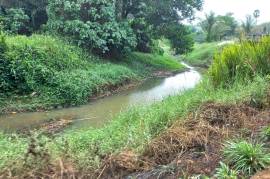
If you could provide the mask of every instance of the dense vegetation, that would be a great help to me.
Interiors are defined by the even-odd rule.
[[[90,97],[103,92],[109,91],[116,86],[120,86],[138,80],[154,70],[168,70],[175,71],[183,69],[183,66],[178,63],[174,58],[158,55],[139,53],[141,52],[132,53],[119,64],[115,64],[102,60],[96,56],[90,55],[79,48],[68,44],[59,39],[41,35],[34,35],[30,37],[22,36],[6,36],[2,35],[1,39],[1,50],[0,69],[1,73],[0,78],[1,83],[0,87],[1,91],[0,93],[4,100],[1,101],[1,112],[13,110],[15,111],[40,109],[61,105],[75,105],[87,102]]]
[[[194,19],[194,10],[200,10],[203,4],[203,0],[169,0],[165,1],[147,0],[44,0],[40,1],[32,0],[1,0],[0,25],[0,113],[43,109],[84,104],[92,97],[151,76],[153,72],[181,71],[185,69],[173,55],[181,54],[189,64],[200,66],[211,66],[198,86],[181,94],[172,96],[148,106],[133,106],[117,115],[101,128],[92,128],[74,131],[70,130],[54,135],[47,134],[42,131],[27,131],[23,134],[7,134],[0,131],[0,178],[16,177],[21,178],[44,178],[48,177],[61,178],[75,177],[98,178],[122,177],[133,173],[150,171],[161,176],[169,170],[171,173],[175,160],[181,171],[179,176],[199,174],[203,169],[191,174],[185,167],[199,163],[206,169],[203,156],[214,165],[207,173],[218,178],[235,179],[239,177],[247,178],[270,166],[269,145],[270,132],[269,121],[263,119],[269,117],[270,57],[270,37],[265,37],[256,42],[243,40],[221,48],[216,41],[239,36],[241,32],[237,32],[238,24],[231,13],[219,17],[212,13],[206,14],[206,18],[199,24],[201,29],[184,25],[181,21]],[[259,11],[255,11],[253,16],[247,16],[246,22],[242,23],[242,30],[247,34],[252,32],[254,22],[259,16]],[[268,114],[256,120],[257,114]],[[209,153],[216,157],[213,161]],[[110,167],[116,163],[119,167]],[[194,46],[194,39],[199,42]],[[213,43],[200,43],[206,41]]]
[[[215,85],[222,85],[226,86],[231,84],[238,80],[251,80],[257,75],[265,75],[269,74],[270,70],[269,56],[270,46],[270,41],[269,37],[265,37],[267,38],[263,38],[257,43],[247,41],[243,42],[239,45],[239,44],[232,45],[224,49],[222,53],[215,55],[213,64],[210,70],[210,75]]]
[[[244,102],[252,104],[262,102],[266,97],[266,92],[269,87],[268,71],[263,69],[266,66],[259,66],[255,68],[252,74],[252,78],[248,75],[247,71],[240,68],[235,68],[237,74],[243,73],[242,78],[237,78],[233,75],[229,76],[223,75],[220,81],[224,82],[231,81],[225,89],[223,86],[214,86],[215,79],[211,76],[213,70],[219,61],[215,60],[210,70],[210,78],[205,78],[203,82],[194,89],[186,92],[182,95],[171,97],[163,101],[150,106],[140,107],[133,107],[127,111],[120,114],[104,127],[99,129],[91,129],[77,132],[69,131],[62,136],[58,136],[52,141],[45,137],[38,137],[36,140],[40,141],[41,148],[37,149],[41,154],[49,155],[46,160],[32,156],[26,160],[23,156],[27,148],[27,139],[19,137],[10,138],[1,133],[1,141],[2,147],[0,167],[11,166],[13,174],[22,171],[21,161],[27,162],[31,166],[38,160],[39,162],[38,168],[51,162],[54,163],[54,156],[68,157],[68,159],[82,171],[87,172],[92,171],[101,166],[104,154],[117,153],[128,148],[139,153],[143,153],[151,140],[156,137],[170,126],[176,121],[185,119],[191,111],[195,111],[205,102],[211,101],[226,104],[238,104]],[[224,147],[224,162],[217,170],[217,176],[222,175],[234,176],[239,174],[248,176],[261,169],[265,168],[269,163],[270,158],[265,153],[265,149],[259,144],[254,144],[244,141],[235,141],[227,143]],[[220,55],[224,57],[220,60],[229,60],[233,59],[236,64],[241,60],[238,52],[235,56],[240,58],[231,58],[231,56],[226,56],[228,49],[241,48],[245,55],[245,50],[250,51],[251,45],[249,41],[244,43],[228,46]],[[257,44],[252,44],[252,48],[262,45],[267,48],[266,43],[270,38],[266,38]],[[264,59],[255,56],[249,56],[252,61],[260,61],[262,64]],[[268,51],[263,49],[260,54],[269,60]],[[14,160],[18,161],[17,165],[13,165]],[[223,65],[230,65],[230,62]],[[255,163],[251,162],[255,159]]]
[[[151,52],[154,44],[153,40],[164,36],[172,40],[172,44],[177,53],[183,53],[189,51],[192,46],[192,39],[189,38],[190,32],[184,25],[180,25],[178,21],[193,17],[194,11],[202,8],[202,0],[192,0],[190,1],[184,0],[162,2],[150,1],[145,2],[141,0],[130,0],[126,1],[122,0],[110,1],[111,0],[100,1],[88,0],[84,1],[64,0],[48,0],[36,2],[31,0],[24,1],[16,0],[12,2],[5,1],[1,2],[2,8],[0,16],[3,27],[7,32],[15,34],[30,34],[38,30],[43,30],[51,32],[55,32],[62,36],[67,37],[80,46],[82,46],[99,55],[114,56],[119,56],[134,49],[144,52]],[[172,36],[172,33],[177,34],[177,36]],[[178,46],[181,41],[181,48]],[[47,8],[47,13],[43,12]]]

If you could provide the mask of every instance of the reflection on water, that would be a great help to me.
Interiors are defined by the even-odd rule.
[[[126,108],[131,105],[137,105],[150,104],[156,101],[160,101],[166,97],[181,93],[182,92],[187,89],[193,88],[200,80],[201,78],[200,74],[191,67],[190,66],[190,71],[179,74],[172,77],[164,78],[150,79],[146,81],[141,85],[133,89],[128,90],[115,95],[98,100],[89,104],[77,107],[57,110],[46,112],[23,113],[19,114],[9,115],[0,116],[0,129],[5,130],[14,130],[28,127],[33,128],[48,119],[59,118],[74,118],[74,123],[71,127],[76,129],[80,128],[95,127],[100,126],[112,118],[112,116],[118,113]]]

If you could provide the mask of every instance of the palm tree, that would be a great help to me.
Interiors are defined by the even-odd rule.
[[[206,39],[209,43],[212,39],[213,28],[217,20],[214,12],[210,12],[209,14],[205,14],[205,20],[200,23],[200,24],[202,28],[207,34],[207,35]]]
[[[256,20],[256,25],[257,23],[257,21],[260,16],[260,9],[259,11],[258,9],[254,11],[253,15]]]
[[[256,23],[253,17],[251,16],[253,15],[247,15],[246,18],[245,22],[242,22],[242,27],[247,35],[248,34],[249,34],[254,26],[255,26]]]

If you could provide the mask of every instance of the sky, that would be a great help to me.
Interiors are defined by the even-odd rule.
[[[261,13],[261,15],[259,19],[258,18],[258,23],[270,22],[270,0],[204,0],[204,4],[203,9],[201,12],[197,12],[196,16],[200,18],[204,18],[204,14],[209,12],[212,11],[216,13],[218,15],[224,15],[228,12],[232,12],[233,13],[235,18],[240,22],[245,20],[246,15],[251,14],[253,14],[254,10],[259,9]]]

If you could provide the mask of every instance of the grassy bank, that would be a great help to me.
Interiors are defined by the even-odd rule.
[[[215,168],[220,161],[226,162],[217,171],[217,176],[235,175],[243,177],[248,177],[256,172],[265,168],[270,164],[270,156],[266,155],[269,149],[255,144],[249,141],[260,142],[261,127],[269,125],[269,93],[269,71],[264,69],[265,60],[269,60],[269,39],[264,39],[260,42],[255,44],[247,42],[229,47],[220,54],[224,59],[219,60],[215,59],[208,76],[205,76],[203,81],[195,89],[187,91],[181,95],[173,96],[149,106],[143,106],[133,107],[117,116],[105,126],[101,128],[78,131],[70,131],[60,136],[48,137],[41,135],[37,136],[33,135],[28,139],[22,137],[0,134],[0,170],[3,175],[8,174],[15,176],[22,175],[29,176],[29,172],[35,176],[51,175],[58,176],[73,176],[94,178],[103,177],[120,177],[138,172],[152,171],[160,173],[170,171],[172,161],[168,159],[178,157],[175,165],[179,165],[180,176],[199,174],[203,171],[191,173],[182,170],[191,166],[185,161],[193,161],[195,157],[201,165],[200,167],[205,168],[205,162],[212,154],[218,157],[212,162],[215,163],[211,171],[203,172],[212,175],[216,173]],[[225,54],[235,54],[235,49],[241,46],[241,54],[249,55],[254,52],[249,64],[256,64],[257,68],[250,77],[249,71],[241,69],[237,64],[243,62],[240,60],[234,62],[235,66],[231,66],[231,63],[221,63],[231,59]],[[182,158],[185,151],[189,151],[191,158]],[[226,73],[229,66],[238,73]],[[180,139],[186,140],[188,145],[183,147]],[[233,81],[227,85],[221,85],[229,79]],[[219,76],[224,72],[224,78],[215,78],[215,75]],[[167,158],[166,162],[160,162],[159,158]],[[197,156],[205,156],[200,161]],[[234,142],[235,138],[244,140]],[[226,139],[231,140],[223,145]],[[159,168],[160,165],[167,165],[163,168]],[[219,134],[222,138],[215,139]],[[256,164],[252,162],[255,156]],[[240,74],[244,78],[237,78]],[[178,127],[177,123],[184,124]],[[176,133],[172,131],[177,127]],[[258,116],[259,113],[266,116]],[[187,123],[180,123],[187,120]],[[175,149],[174,152],[168,149]],[[150,151],[160,151],[156,153]]]
[[[217,45],[221,42],[214,42],[210,43],[205,43],[199,44],[197,42],[194,46],[194,50],[190,53],[186,55],[183,57],[186,62],[194,66],[205,67],[207,67],[211,65],[214,54],[214,53],[221,47]]]
[[[87,102],[92,97],[104,93],[108,91],[112,91],[121,86],[143,79],[151,73],[158,70],[169,71],[182,70],[185,68],[171,57],[136,52],[128,55],[122,59],[115,59],[114,62],[96,57],[85,52],[81,49],[72,45],[66,43],[59,39],[41,35],[34,35],[30,37],[22,36],[12,36],[2,37],[1,46],[3,53],[1,56],[2,72],[0,77],[1,85],[1,92],[0,113],[4,113],[16,111],[31,111],[48,109],[60,106],[67,106],[83,104]]]
[[[196,111],[203,103],[209,101],[228,104],[236,104],[244,101],[250,103],[254,101],[260,103],[265,97],[265,92],[269,87],[267,80],[263,78],[258,77],[247,85],[238,83],[234,85],[229,89],[215,88],[209,84],[208,80],[206,80],[194,90],[189,91],[182,95],[172,97],[148,107],[135,107],[119,115],[111,122],[101,129],[91,129],[83,131],[73,131],[53,139],[53,140],[42,137],[35,139],[37,143],[41,143],[42,147],[36,146],[37,152],[43,152],[48,150],[49,160],[53,165],[57,165],[55,159],[62,158],[71,162],[73,166],[77,167],[81,172],[91,174],[93,170],[100,167],[103,159],[107,154],[119,152],[130,149],[139,153],[143,152],[148,143],[169,127],[176,121],[185,119],[189,113]],[[13,166],[14,172],[20,172],[23,167],[19,163],[23,163],[25,159],[25,154],[29,148],[27,139],[8,136],[1,134],[1,161],[0,166],[2,169],[15,161],[18,161],[17,165]],[[29,161],[31,166],[33,161],[40,160],[34,156],[29,156],[36,158]]]

